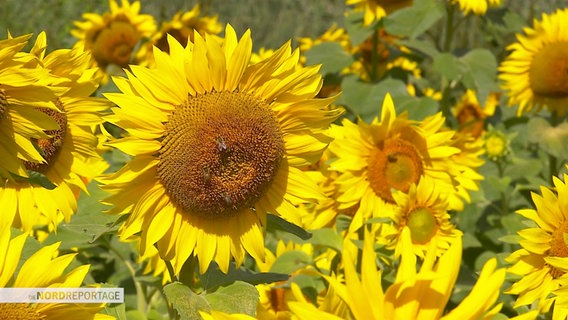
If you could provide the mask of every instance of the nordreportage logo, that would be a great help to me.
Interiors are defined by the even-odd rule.
[[[0,303],[124,303],[124,288],[0,288]]]

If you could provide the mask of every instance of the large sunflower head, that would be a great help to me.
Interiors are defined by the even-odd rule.
[[[337,182],[340,194],[337,199],[340,210],[358,206],[351,228],[359,228],[365,219],[373,215],[383,215],[388,209],[384,207],[395,205],[393,190],[408,193],[412,184],[417,184],[424,175],[433,178],[435,187],[448,196],[458,191],[456,178],[463,173],[448,159],[461,150],[451,145],[455,132],[443,129],[444,119],[440,114],[428,117],[420,122],[408,120],[405,112],[397,117],[390,94],[384,100],[380,120],[376,118],[369,124],[361,120],[356,125],[345,118],[341,126],[333,126],[334,139],[329,149],[337,158],[330,164],[330,169],[340,172]]]
[[[144,54],[147,56],[141,60],[151,63],[153,59],[152,55],[153,51],[152,47],[155,46],[165,52],[169,52],[169,48],[167,39],[167,35],[174,37],[181,45],[185,47],[189,41],[193,43],[193,35],[196,30],[202,37],[206,34],[217,35],[223,30],[223,26],[217,21],[217,16],[201,16],[200,8],[198,4],[188,11],[176,13],[170,21],[163,22],[160,30],[153,35],[140,51],[140,54]]]
[[[323,84],[317,66],[297,68],[299,51],[291,51],[290,43],[285,44],[266,60],[250,65],[252,43],[249,30],[238,40],[233,27],[227,25],[223,45],[209,35],[194,34],[194,41],[184,47],[172,37],[168,38],[170,49],[169,55],[156,48],[154,52],[156,66],[151,69],[133,65],[126,78],[114,78],[121,93],[110,93],[105,96],[118,105],[109,121],[126,130],[130,134],[109,144],[134,157],[128,164],[116,173],[103,179],[104,189],[111,193],[108,202],[115,205],[113,212],[129,214],[119,233],[124,238],[141,233],[141,255],[145,254],[145,247],[156,245],[163,259],[170,260],[177,274],[190,255],[197,256],[202,273],[214,260],[225,273],[233,256],[239,266],[247,253],[261,262],[264,258],[263,234],[261,229],[269,211],[299,225],[301,214],[296,207],[302,203],[314,202],[323,197],[316,185],[300,168],[317,161],[330,140],[323,130],[340,115],[338,111],[326,109],[334,98],[313,99]]]
[[[564,174],[564,182],[557,177],[553,177],[554,190],[541,186],[541,195],[533,193],[532,199],[536,208],[520,210],[516,212],[535,223],[534,227],[525,229],[518,232],[522,239],[518,243],[523,247],[513,253],[506,260],[513,265],[507,270],[509,272],[520,277],[505,293],[519,295],[513,307],[536,303],[541,313],[548,312],[554,303],[554,318],[557,312],[565,315],[568,310],[568,305],[559,302],[555,303],[555,296],[549,295],[568,281],[568,249],[565,236],[568,231],[568,187],[566,183],[568,175]]]
[[[543,106],[560,115],[565,115],[568,104],[568,9],[560,9],[551,15],[543,14],[541,21],[535,20],[532,28],[524,28],[525,35],[517,34],[517,42],[507,47],[511,52],[507,58],[502,62],[499,68],[499,77],[503,82],[502,86],[508,96],[508,105],[519,105],[518,116],[535,108],[540,110]]]
[[[81,286],[89,270],[90,265],[81,265],[68,272],[65,272],[73,261],[76,254],[58,255],[59,242],[54,244],[41,248],[25,261],[17,271],[23,248],[28,236],[23,234],[11,239],[10,227],[2,223],[0,241],[0,250],[3,254],[0,259],[0,288],[77,288]],[[0,319],[7,319],[94,319],[114,319],[114,317],[98,313],[105,305],[101,304],[37,303],[32,304],[26,303],[0,303]]]
[[[45,137],[31,139],[35,147],[42,152],[43,162],[39,163],[28,161],[23,162],[27,173],[31,177],[44,177],[46,180],[39,181],[32,179],[17,179],[5,182],[0,189],[0,198],[5,206],[3,219],[27,232],[32,230],[35,225],[46,224],[53,230],[62,219],[68,221],[77,208],[77,198],[80,191],[86,189],[86,184],[97,174],[106,169],[107,165],[95,150],[98,141],[91,128],[102,122],[101,113],[111,105],[104,99],[90,97],[97,87],[96,69],[88,68],[90,55],[79,50],[59,49],[45,56],[46,44],[46,34],[41,32],[30,52],[36,57],[36,67],[48,71],[58,79],[59,85],[66,91],[53,98],[50,108],[38,107],[33,110],[56,122],[59,128],[44,131]]]
[[[87,13],[83,14],[84,21],[74,21],[75,29],[71,30],[71,34],[78,39],[77,46],[82,47],[87,51],[91,52],[95,63],[104,71],[106,70],[109,65],[115,65],[123,68],[136,61],[131,60],[135,49],[141,40],[150,38],[156,29],[156,25],[153,16],[146,14],[140,14],[140,2],[136,1],[131,4],[128,0],[122,0],[120,7],[115,0],[109,0],[110,11],[105,12],[101,15],[94,13]]]
[[[20,51],[29,41],[31,34],[8,39],[0,40],[0,159],[0,178],[13,180],[13,175],[29,177],[24,162],[38,164],[46,162],[33,143],[33,139],[46,139],[50,137],[45,131],[56,130],[60,127],[56,121],[38,109],[49,110],[54,113],[59,112],[52,102],[58,93],[65,91],[52,84],[59,81],[44,68],[36,68],[37,60],[34,55]]]

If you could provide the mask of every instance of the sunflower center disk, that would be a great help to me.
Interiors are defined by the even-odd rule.
[[[209,219],[213,219],[237,215],[240,210],[253,207],[256,202],[268,189],[277,172],[284,155],[284,143],[280,127],[275,115],[266,102],[248,94],[235,92],[214,92],[194,97],[190,97],[186,103],[178,107],[170,117],[166,127],[166,132],[159,155],[158,177],[172,201],[183,208],[185,212]]]
[[[534,57],[530,69],[530,81],[533,92],[538,96],[550,98],[561,98],[568,97],[568,42],[559,42],[545,45]]]
[[[93,50],[93,55],[98,64],[103,68],[112,63],[124,68],[128,67],[133,49],[137,45],[141,38],[140,34],[136,30],[130,23],[121,21],[116,21],[111,23],[109,27],[102,30],[96,38]]]
[[[404,140],[395,138],[387,140],[380,144],[372,150],[368,164],[368,177],[370,185],[376,195],[380,197],[387,202],[394,203],[394,199],[392,195],[392,189],[400,190],[404,192],[408,191],[412,183],[417,183],[423,173],[423,167],[422,160],[416,148],[410,143]]]
[[[48,130],[44,132],[52,137],[51,138],[45,139],[35,139],[33,140],[37,146],[41,151],[42,155],[46,162],[41,164],[27,161],[24,162],[26,169],[44,174],[55,160],[63,144],[67,127],[67,117],[62,105],[59,100],[56,100],[56,104],[62,112],[59,112],[52,109],[44,108],[38,108],[38,110],[46,114],[55,120],[59,127],[57,130]]]
[[[16,304],[0,303],[0,319],[11,319],[34,320],[41,320],[46,319],[46,315],[43,315],[34,310],[32,307],[27,304]]]
[[[419,208],[412,211],[409,215],[407,221],[407,225],[410,229],[412,241],[419,244],[424,244],[429,242],[436,232],[438,228],[436,219],[433,214],[429,209],[425,208]]]
[[[568,247],[566,244],[568,233],[568,221],[564,221],[558,228],[552,232],[552,239],[550,242],[550,247],[549,256],[556,257],[568,257]],[[557,278],[563,275],[565,273],[563,271],[552,267],[551,273],[554,278]]]

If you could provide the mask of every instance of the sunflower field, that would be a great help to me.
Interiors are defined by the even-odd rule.
[[[350,319],[568,319],[568,0],[380,0],[152,1],[148,0],[30,1],[5,0],[0,13],[0,121],[0,309],[0,319],[279,319]],[[27,296],[15,302],[12,289],[34,289],[79,293],[86,289],[122,292],[120,301],[46,301]]]

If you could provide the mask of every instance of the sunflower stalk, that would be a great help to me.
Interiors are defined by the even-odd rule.
[[[147,300],[146,293],[141,283],[136,280],[136,271],[128,259],[125,258],[123,254],[112,245],[109,241],[107,237],[101,237],[106,247],[117,256],[119,260],[125,265],[134,284],[136,292],[137,310],[145,314],[148,310],[148,305]]]

